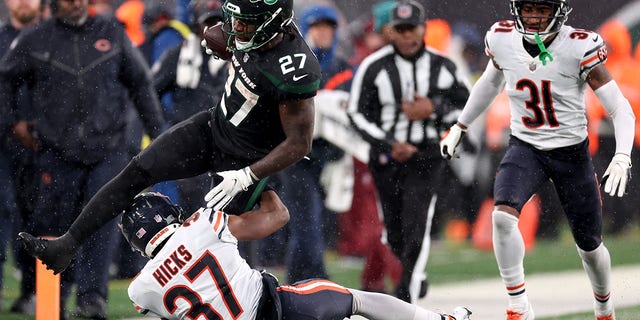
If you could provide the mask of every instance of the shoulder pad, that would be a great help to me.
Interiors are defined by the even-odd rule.
[[[574,42],[577,50],[576,54],[580,54],[580,74],[585,77],[591,69],[607,60],[607,50],[603,38],[595,32],[581,29],[572,29],[568,36],[568,41]]]
[[[516,32],[515,26],[515,22],[511,20],[503,20],[497,22],[492,25],[489,32],[496,33],[505,33]]]
[[[515,28],[515,22],[511,20],[503,20],[497,22],[493,24],[485,36],[485,54],[490,57],[494,57],[492,51],[497,38],[504,38],[500,36],[510,35],[514,32],[517,32]]]

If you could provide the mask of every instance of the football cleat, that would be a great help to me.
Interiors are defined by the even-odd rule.
[[[470,310],[465,307],[459,306],[455,308],[454,308],[452,313],[447,320],[469,320],[472,313]]]
[[[507,313],[507,320],[534,320],[535,318],[533,310],[531,306],[532,305],[529,305],[528,310],[523,313],[517,312],[513,310],[508,309],[506,313]]]
[[[31,255],[41,260],[48,270],[53,270],[54,274],[62,273],[70,264],[75,255],[76,252],[80,245],[69,233],[65,233],[63,236],[50,240],[48,240],[33,236],[26,232],[19,232],[17,240],[21,242],[24,249]]]

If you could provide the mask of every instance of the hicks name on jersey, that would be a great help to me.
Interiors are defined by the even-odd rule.
[[[176,275],[180,272],[180,271],[193,257],[193,255],[188,251],[184,245],[180,245],[177,249],[172,252],[169,256],[152,274],[155,280],[163,287]]]

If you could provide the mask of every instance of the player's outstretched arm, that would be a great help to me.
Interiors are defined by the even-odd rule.
[[[266,237],[284,226],[289,220],[289,212],[275,192],[271,190],[262,193],[259,208],[239,215],[229,215],[228,227],[231,232],[238,240],[257,240]]]
[[[47,269],[54,271],[54,275],[60,273],[66,269],[70,264],[80,244],[68,233],[62,236],[52,240],[48,240],[32,236],[31,234],[24,232],[20,232],[17,239],[22,243],[26,251],[31,255],[39,259],[45,264]]]
[[[502,71],[499,66],[492,61],[490,61],[487,66],[481,77],[477,80],[472,89],[469,97],[458,120],[462,124],[467,127],[485,110],[490,106],[496,97],[504,88],[506,82]]]
[[[456,149],[468,127],[481,113],[489,107],[495,98],[503,89],[505,85],[505,81],[504,76],[498,65],[490,61],[482,75],[475,84],[472,89],[469,97],[458,120],[442,138],[440,145],[440,151],[443,158],[448,159],[453,159],[456,155]]]
[[[611,161],[602,178],[605,193],[614,196],[622,197],[625,193],[626,189],[626,185],[629,179],[629,170],[631,167],[631,161],[630,156],[633,145],[633,141],[635,132],[635,117],[629,102],[623,95],[615,81],[611,76],[604,64],[600,64],[591,70],[587,78],[588,83],[612,119],[616,144],[616,150]]]
[[[204,199],[207,203],[207,207],[222,211],[240,191],[246,191],[249,186],[263,178],[271,175],[293,164],[301,159],[311,151],[314,117],[314,101],[312,97],[307,99],[281,101],[279,108],[282,128],[286,136],[285,140],[278,145],[262,159],[251,165],[241,169],[221,172],[216,173],[223,177],[222,181],[206,194]]]

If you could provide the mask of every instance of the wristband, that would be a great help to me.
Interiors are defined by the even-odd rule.
[[[251,166],[248,166],[243,169],[243,170],[247,176],[251,178],[253,183],[260,180],[253,172],[250,167]]]

